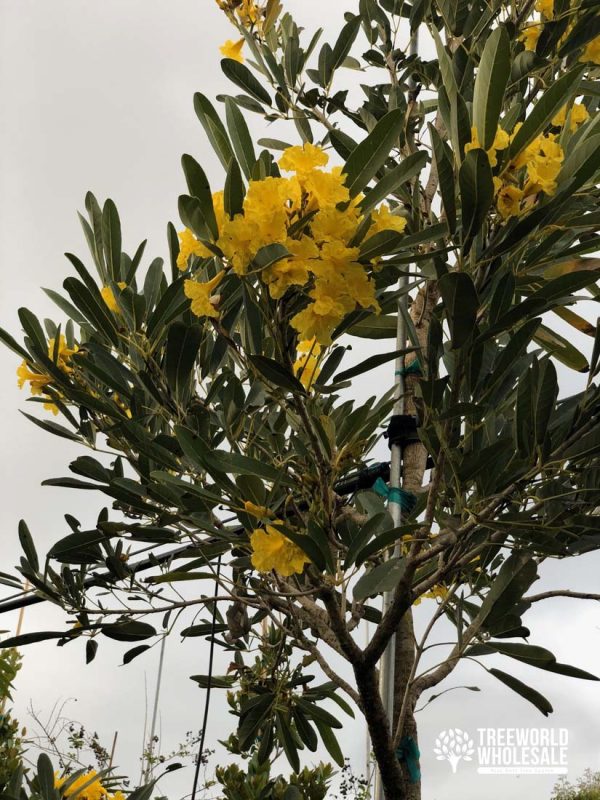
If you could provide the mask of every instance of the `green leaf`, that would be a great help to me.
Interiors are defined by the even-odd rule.
[[[513,676],[494,668],[487,670],[495,677],[518,694],[533,704],[545,717],[553,711],[553,707],[545,697],[531,687],[525,684]]]
[[[358,33],[361,23],[361,16],[355,16],[347,22],[342,29],[334,46],[331,55],[331,72],[341,66],[346,57],[349,53]],[[329,79],[323,85],[328,85]]]
[[[63,286],[80,312],[86,317],[98,333],[110,341],[115,347],[119,347],[119,339],[112,316],[97,290],[94,294],[82,283],[74,278],[70,277],[64,280]]]
[[[47,754],[43,753],[39,755],[37,763],[37,776],[41,800],[58,800],[60,793],[55,787],[55,782],[54,769],[50,759]]]
[[[156,635],[156,630],[152,625],[136,620],[133,620],[122,623],[109,624],[102,627],[102,633],[109,638],[114,640],[127,642],[150,638]]]
[[[139,645],[129,650],[124,654],[123,659],[123,665],[127,664],[147,650],[150,649],[150,645]]]
[[[44,430],[60,437],[72,441],[81,442],[82,438],[63,426],[51,420],[38,419],[35,417],[24,412],[20,412],[28,419],[36,425]]]
[[[102,213],[102,240],[105,252],[105,258],[110,277],[116,282],[121,281],[121,249],[122,245],[120,221],[117,209],[114,203],[111,199],[106,199]]]
[[[343,169],[351,197],[355,196],[363,190],[386,161],[395,142],[397,142],[404,123],[404,112],[400,109],[394,109],[381,118],[373,129],[363,141],[359,143],[349,156]]]
[[[567,103],[579,84],[583,73],[586,69],[586,65],[578,65],[560,77],[557,81],[553,82],[543,96],[539,98],[531,111],[516,134],[509,147],[509,158],[512,158],[525,149],[547,125],[559,110]]]
[[[373,314],[351,326],[346,333],[360,338],[377,339],[397,338],[397,316],[380,316]]]
[[[468,151],[459,170],[459,182],[462,212],[462,227],[463,249],[465,254],[469,252],[473,239],[481,229],[493,200],[494,193],[493,178],[489,160],[485,151],[480,148]]]
[[[409,348],[398,350],[388,353],[384,353],[372,356],[362,361],[358,364],[336,375],[336,382],[348,380],[382,365],[403,355],[414,352],[416,348]]]
[[[268,93],[245,65],[232,59],[225,58],[221,60],[221,68],[226,77],[243,90],[260,102],[271,107],[271,99]]]
[[[249,179],[252,174],[252,169],[256,161],[256,157],[252,140],[245,120],[241,112],[235,102],[229,97],[225,98],[226,116],[226,120],[235,154],[245,176]]]
[[[33,571],[38,573],[39,569],[39,561],[34,542],[28,527],[25,521],[21,519],[18,525],[18,534],[20,543],[26,558]]]
[[[4,648],[19,647],[25,645],[53,639],[68,638],[71,631],[45,631],[41,632],[31,632],[0,640],[0,648]]]
[[[364,575],[358,580],[353,589],[353,595],[355,600],[360,602],[371,596],[380,594],[386,591],[390,591],[394,589],[405,572],[406,567],[406,563],[404,559],[400,557],[393,557],[378,565]]]
[[[235,680],[233,676],[197,675],[191,675],[190,679],[196,682],[200,688],[208,688],[209,685],[213,689],[228,689],[232,687]]]
[[[504,25],[494,29],[486,40],[475,81],[473,103],[473,122],[484,150],[488,150],[491,146],[497,131],[499,117],[502,109],[505,89],[510,74],[511,58],[509,38]]]
[[[453,160],[451,157],[451,153],[444,143],[435,127],[431,123],[428,127],[433,147],[433,154],[438,175],[439,184],[443,207],[450,232],[454,232],[456,225],[456,192],[455,188],[456,182],[455,177]]]
[[[301,382],[284,367],[275,360],[259,355],[249,355],[249,360],[260,374],[270,383],[285,390],[301,394],[307,394]]]
[[[205,131],[210,143],[222,164],[226,171],[234,155],[226,130],[211,102],[201,93],[194,94],[194,109]]]
[[[271,266],[281,260],[290,256],[290,253],[284,245],[277,243],[273,243],[264,246],[257,252],[253,260],[255,266],[262,270]]]
[[[0,328],[0,341],[15,353],[24,359],[30,361],[31,357],[29,353],[7,332],[4,329]]]
[[[586,357],[567,339],[546,326],[540,325],[533,340],[553,357],[570,368],[578,372],[584,373],[589,370],[589,365]]]
[[[181,322],[173,322],[168,330],[165,366],[165,375],[168,384],[174,394],[176,399],[180,401],[185,400],[190,394],[190,382],[196,362],[202,339],[202,327],[196,324],[188,325]]]
[[[290,729],[290,724],[281,711],[277,710],[275,716],[277,736],[282,746],[288,761],[296,774],[300,769],[300,764],[297,746]]]
[[[231,218],[238,214],[242,213],[245,194],[245,190],[240,168],[236,159],[232,158],[228,166],[226,179],[224,189],[224,209],[226,214]]]
[[[48,344],[46,336],[39,321],[35,315],[25,307],[18,309],[18,315],[24,331],[41,354],[48,355]]]
[[[341,767],[343,767],[345,762],[344,757],[336,737],[331,728],[317,720],[315,720],[315,724],[325,747],[332,758]]]
[[[442,276],[439,281],[439,287],[444,303],[453,349],[459,348],[467,342],[475,329],[479,304],[477,293],[472,280],[465,272],[452,272]]]
[[[428,161],[428,157],[426,151],[419,151],[409,155],[397,166],[388,171],[368,192],[359,205],[363,214],[367,213],[376,205],[395,192],[398,188],[411,179],[420,172]]]
[[[213,205],[212,194],[207,176],[198,162],[191,155],[185,154],[182,157],[182,166],[190,195],[197,198],[200,203],[202,214],[214,240],[218,238],[219,233]]]

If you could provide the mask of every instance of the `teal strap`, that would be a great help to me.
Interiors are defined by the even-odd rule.
[[[394,503],[400,505],[402,512],[406,513],[410,513],[416,504],[416,496],[412,493],[397,487],[389,487],[380,476],[372,486],[372,490],[388,501],[388,503]]]
[[[396,756],[400,763],[405,764],[408,773],[409,779],[412,784],[418,783],[421,779],[421,774],[419,762],[420,752],[415,740],[410,736],[404,736],[400,742],[399,746],[396,751]]]
[[[407,366],[405,366],[401,369],[396,371],[395,374],[397,376],[418,375],[422,374],[421,366],[418,358],[416,358]]]

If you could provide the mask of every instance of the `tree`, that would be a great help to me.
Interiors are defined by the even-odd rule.
[[[593,256],[600,216],[595,178],[600,167],[596,84],[600,39],[594,3],[560,0],[482,2],[363,0],[348,13],[335,43],[319,43],[320,33],[301,30],[277,0],[217,0],[241,37],[224,45],[221,67],[237,94],[221,98],[226,121],[207,96],[195,94],[194,109],[225,173],[223,190],[213,193],[200,163],[182,156],[189,193],[178,198],[183,232],[168,224],[170,269],[156,258],[143,270],[144,242],[131,257],[124,253],[116,204],[87,195],[83,225],[97,279],[78,257],[67,254],[77,276],[65,278],[65,294],[50,292],[68,322],[41,324],[30,310],[20,309],[24,344],[2,331],[2,340],[23,359],[18,378],[61,422],[31,414],[34,424],[92,450],[69,465],[74,477],[51,479],[47,484],[102,491],[112,500],[91,531],[67,514],[68,531],[40,563],[27,525],[21,522],[21,574],[45,597],[76,618],[76,627],[4,641],[5,647],[41,638],[85,639],[87,659],[92,660],[102,636],[135,644],[124,656],[128,662],[172,630],[203,638],[231,652],[232,667],[226,676],[192,675],[201,687],[226,688],[239,724],[228,745],[262,765],[283,751],[295,773],[300,771],[299,750],[324,743],[334,760],[344,762],[334,731],[344,726],[322,703],[332,699],[346,715],[356,707],[367,723],[385,798],[420,797],[415,707],[423,692],[443,682],[466,656],[548,715],[550,701],[507,671],[485,667],[485,655],[497,653],[558,674],[597,680],[530,642],[522,617],[532,604],[550,596],[595,597],[578,592],[529,593],[544,559],[575,557],[598,549],[600,423],[600,341],[596,328],[571,308],[583,297],[596,298],[599,261]],[[352,398],[352,379],[394,361],[397,383],[362,404]],[[438,620],[454,624],[457,638],[438,665],[424,670],[420,659]],[[300,144],[251,137],[245,118],[252,113],[289,128]],[[569,397],[558,379],[556,363],[590,376],[584,390]],[[369,340],[374,352],[360,364],[345,365],[347,335]],[[414,632],[411,607],[425,596],[437,599],[425,631]],[[591,355],[582,354],[555,329],[559,321],[589,335]],[[385,426],[392,451],[392,465],[371,460]],[[153,554],[141,566],[155,571],[147,580],[131,556],[141,544]],[[369,78],[358,106],[349,93],[358,71]],[[375,626],[369,644],[361,648],[356,634],[367,619]],[[329,652],[349,663],[354,680],[341,677]],[[435,43],[436,59],[423,57],[417,38]],[[207,616],[181,627],[187,609]],[[391,684],[391,698],[380,692],[380,672]],[[214,583],[214,592],[195,589],[201,580]]]

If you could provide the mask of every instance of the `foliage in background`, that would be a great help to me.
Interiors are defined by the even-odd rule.
[[[70,463],[71,474],[44,483],[102,493],[112,502],[89,528],[67,513],[65,534],[41,560],[25,521],[18,528],[24,555],[18,570],[44,598],[62,607],[75,625],[6,640],[4,646],[50,639],[84,642],[87,662],[105,637],[130,644],[124,663],[145,653],[154,639],[174,631],[224,649],[232,660],[226,675],[212,676],[212,657],[194,680],[201,688],[226,689],[236,728],[226,746],[264,771],[282,754],[299,777],[302,756],[323,744],[338,765],[345,759],[335,734],[356,712],[366,719],[386,799],[420,797],[415,709],[422,695],[445,680],[466,657],[548,716],[552,703],[512,673],[511,662],[586,680],[598,679],[531,642],[523,617],[532,604],[549,596],[598,597],[584,592],[529,593],[543,561],[597,551],[600,496],[600,335],[583,315],[580,300],[597,301],[600,143],[597,82],[600,41],[598,6],[589,0],[516,0],[510,4],[477,0],[359,0],[344,16],[335,42],[299,28],[280,1],[218,0],[241,38],[224,43],[221,67],[234,93],[218,97],[222,110],[198,92],[193,107],[223,170],[222,189],[213,192],[201,165],[189,154],[181,159],[188,190],[178,200],[183,231],[168,224],[169,265],[158,257],[143,266],[145,243],[125,254],[117,206],[88,194],[82,223],[90,254],[87,265],[72,253],[63,293],[46,289],[68,321],[58,324],[20,308],[23,343],[2,330],[1,339],[22,359],[17,378],[54,417],[27,414],[38,427],[90,450]],[[367,402],[354,398],[354,379],[387,362],[403,380],[398,391],[378,386]],[[442,618],[455,627],[454,639],[433,669],[421,664],[432,633]],[[394,459],[402,447],[402,488],[390,484],[390,468],[373,457],[386,427]],[[378,689],[378,669],[390,643],[394,645],[393,704]],[[245,118],[256,113],[290,138],[253,141]],[[569,375],[560,386],[556,363],[589,376],[584,390],[569,395]],[[433,598],[426,629],[414,631],[412,605]],[[360,364],[349,359],[349,336],[368,340],[371,352]],[[589,337],[584,354],[556,329],[559,322]],[[435,49],[435,58],[411,47],[418,34]],[[367,621],[373,625],[367,646],[357,643]],[[395,342],[399,316],[408,337]],[[144,571],[134,556],[150,552]]]

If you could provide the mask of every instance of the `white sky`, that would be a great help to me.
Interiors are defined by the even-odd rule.
[[[85,258],[85,247],[75,211],[82,208],[85,191],[91,188],[101,200],[111,195],[121,212],[126,249],[131,253],[142,238],[149,238],[146,263],[156,255],[166,256],[165,230],[168,219],[176,219],[177,196],[184,188],[179,155],[189,151],[205,166],[215,189],[224,177],[191,107],[194,90],[211,96],[232,90],[219,71],[217,46],[233,34],[212,0],[37,0],[0,0],[0,96],[3,106],[0,139],[0,325],[18,335],[17,307],[27,305],[40,316],[61,317],[39,287],[59,289],[70,268],[61,253],[70,249]],[[554,779],[547,777],[477,777],[473,765],[462,764],[454,777],[445,762],[436,762],[432,750],[435,737],[444,728],[459,727],[475,734],[477,727],[568,727],[571,740],[569,759],[573,777],[588,767],[599,769],[600,686],[498,661],[549,697],[557,712],[548,719],[474,665],[462,666],[444,687],[465,684],[480,685],[482,694],[455,691],[434,702],[421,716],[421,744],[425,800],[451,796],[499,800],[547,798]],[[25,665],[17,684],[16,710],[26,724],[28,703],[47,713],[57,700],[74,697],[70,712],[108,743],[118,729],[117,763],[135,778],[144,722],[144,680],[152,691],[158,652],[154,650],[124,668],[119,666],[124,648],[105,640],[93,665],[86,667],[81,643],[60,650],[48,642],[25,650]],[[25,516],[42,552],[67,531],[62,515],[66,510],[91,525],[105,501],[100,495],[39,487],[43,479],[68,474],[68,462],[80,454],[76,446],[45,434],[17,413],[26,400],[15,385],[16,356],[0,347],[0,390],[4,427],[1,467],[0,570],[11,571],[20,555],[16,532],[18,519]],[[600,614],[595,604],[553,600],[526,616],[534,642],[552,650],[559,660],[598,672]],[[205,671],[207,645],[197,638],[181,645],[175,637],[168,642],[161,719],[165,751],[200,725],[203,695],[187,675]],[[322,25],[333,37],[344,9],[356,6],[353,0],[286,0],[285,5],[306,26]],[[545,568],[543,584],[598,591],[598,556],[577,563],[555,563]],[[207,738],[211,747],[227,735],[233,722],[216,692]],[[62,627],[64,621],[51,606],[38,606],[26,612],[25,631]],[[342,742],[358,772],[362,769],[364,736],[359,722],[349,724]],[[167,777],[161,790],[173,799],[190,790],[191,769]],[[383,368],[359,387],[360,395],[387,388],[388,372]],[[0,619],[1,629],[15,629],[16,613]],[[579,381],[561,372],[573,384],[565,390],[574,392]],[[253,116],[253,130],[263,132],[261,121]],[[426,602],[417,611],[418,618],[427,612]]]

